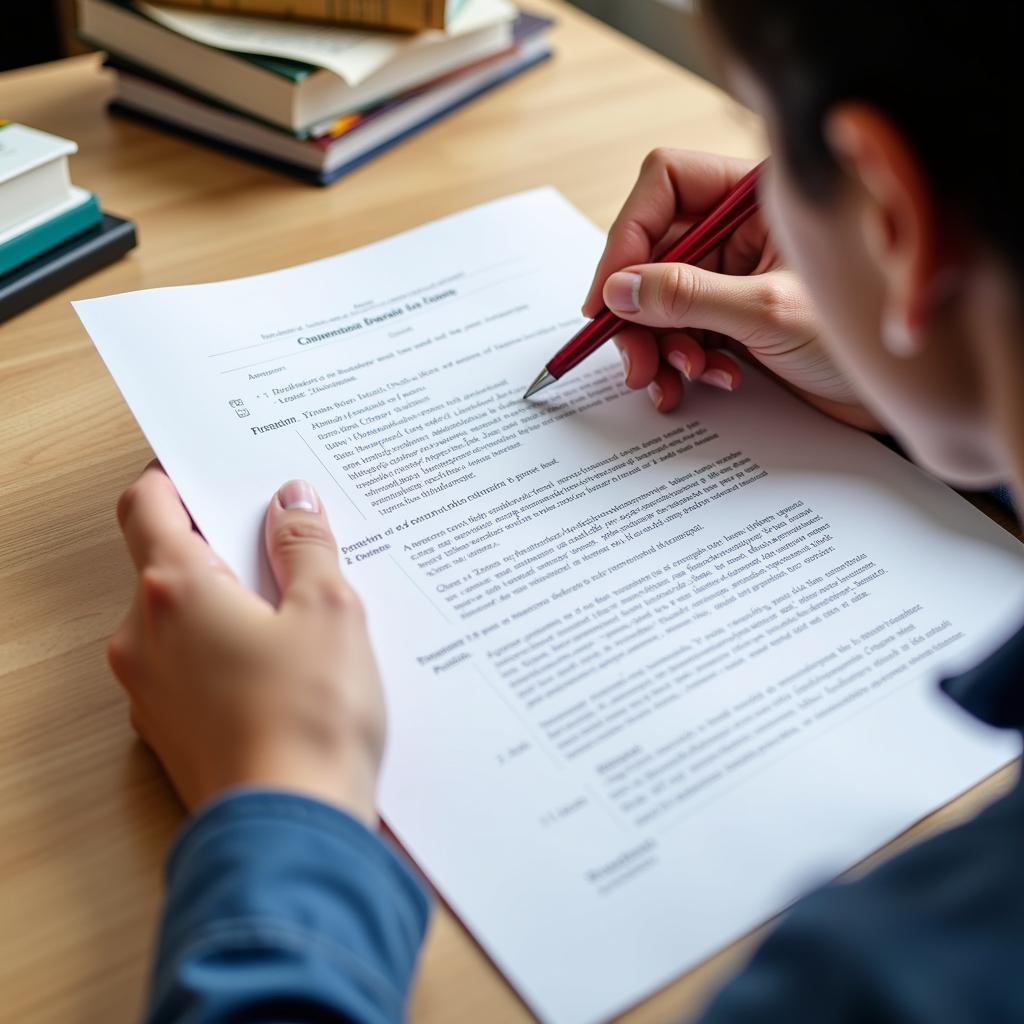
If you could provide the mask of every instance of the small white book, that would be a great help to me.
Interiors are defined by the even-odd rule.
[[[66,206],[72,198],[72,192],[67,157],[78,150],[74,142],[20,124],[12,123],[0,127],[0,236],[9,229]]]

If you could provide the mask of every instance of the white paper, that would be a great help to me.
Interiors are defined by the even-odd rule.
[[[751,370],[737,395],[693,387],[681,412],[665,418],[625,387],[611,346],[530,404],[519,397],[540,366],[580,324],[578,307],[601,247],[601,234],[553,190],[540,190],[498,201],[359,251],[247,280],[127,294],[75,304],[81,318],[204,534],[246,582],[268,589],[259,529],[268,498],[286,478],[307,477],[320,489],[343,547],[345,568],[365,599],[390,706],[390,742],[381,789],[381,811],[397,835],[540,1018],[563,1024],[601,1020],[629,1006],[775,913],[808,887],[837,874],[1013,757],[1017,743],[970,720],[935,690],[939,671],[975,660],[1003,637],[1024,602],[1021,546],[960,498],[868,437],[827,420]]]
[[[216,13],[163,7],[138,0],[137,5],[146,15],[174,31],[203,44],[226,50],[280,57],[306,63],[332,71],[353,86],[414,49],[430,46],[443,40],[514,20],[517,10],[510,0],[468,0],[455,16],[445,31],[429,30],[411,35],[369,30],[351,29],[251,16]]]

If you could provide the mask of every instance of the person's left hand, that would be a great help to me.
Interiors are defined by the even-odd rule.
[[[243,587],[194,529],[174,487],[158,465],[152,463],[122,497],[117,512],[138,576],[137,593],[126,619],[108,645],[109,663],[131,698],[131,718],[136,731],[158,757],[183,801],[192,809],[230,789],[244,786],[287,790],[327,801],[371,824],[375,822],[375,785],[386,731],[383,698],[359,600],[340,572],[336,545],[319,498],[308,484],[293,480],[272,498],[266,517],[266,549],[282,595],[278,608]]]

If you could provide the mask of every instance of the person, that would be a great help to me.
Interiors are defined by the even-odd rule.
[[[741,161],[665,150],[652,154],[612,230],[584,311],[594,314],[603,299],[632,324],[618,339],[628,382],[669,413],[698,381],[742,394],[740,351],[826,413],[860,428],[890,430],[919,464],[959,485],[977,487],[1009,480],[1018,499],[1024,494],[1024,308],[1021,303],[1024,239],[1016,166],[1003,150],[1021,96],[1014,63],[1021,18],[1014,3],[820,5],[809,0],[712,0],[706,5],[735,92],[764,117],[773,157],[763,188],[763,211],[700,267],[651,265],[652,257],[748,169]],[[429,913],[424,888],[375,833],[374,786],[386,732],[379,683],[359,601],[339,571],[334,539],[317,495],[302,481],[289,482],[270,501],[265,546],[282,595],[276,608],[244,589],[197,535],[169,480],[152,465],[122,498],[118,514],[139,577],[135,601],[109,648],[113,670],[129,692],[133,722],[193,814],[169,857],[167,899],[147,1016],[151,1022],[314,1021],[388,1022],[402,1019]],[[800,901],[703,1014],[704,1022],[1004,1022],[1024,1020],[1024,792],[1019,784],[976,818],[915,847],[857,881],[830,885]],[[998,727],[1024,728],[1024,630],[977,668],[942,685],[968,712]]]

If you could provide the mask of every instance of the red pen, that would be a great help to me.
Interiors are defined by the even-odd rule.
[[[723,199],[700,221],[691,227],[657,262],[697,263],[731,236],[733,232],[758,209],[757,184],[765,163],[762,162],[745,175]],[[606,308],[583,328],[550,360],[525,393],[524,399],[529,398],[565,375],[621,330],[626,322]]]

